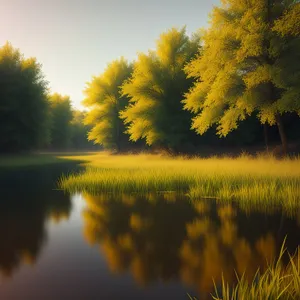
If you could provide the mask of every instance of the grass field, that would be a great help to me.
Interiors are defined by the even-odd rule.
[[[145,154],[135,155],[109,155],[107,152],[83,156],[64,156],[59,158],[84,161],[86,168],[83,172],[66,176],[62,176],[59,182],[60,187],[71,192],[86,192],[94,194],[99,192],[122,193],[141,193],[169,191],[175,191],[188,194],[191,199],[196,200],[202,198],[215,198],[222,201],[233,200],[248,203],[282,205],[291,208],[299,206],[300,194],[300,158],[288,158],[279,160],[271,156],[252,157],[244,155],[238,158],[218,158],[214,157],[205,159],[198,158],[172,157]]]

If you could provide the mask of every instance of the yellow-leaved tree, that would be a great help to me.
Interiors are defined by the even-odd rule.
[[[132,66],[123,58],[110,62],[103,74],[97,77],[93,77],[92,81],[87,86],[84,92],[87,97],[83,100],[83,104],[90,109],[85,119],[85,125],[93,126],[88,135],[88,140],[93,140],[95,144],[100,144],[106,149],[120,151],[123,145],[128,141],[129,137],[124,134],[125,126],[119,116],[120,111],[124,109],[128,103],[128,96],[120,94],[120,87],[126,79],[128,79],[132,71]]]
[[[186,109],[196,114],[193,120],[192,128],[202,135],[206,130],[216,123],[218,135],[224,136],[238,127],[238,123],[252,114],[256,114],[262,124],[278,125],[280,136],[285,152],[287,151],[287,140],[281,117],[285,112],[295,112],[300,114],[300,24],[299,1],[287,0],[223,0],[221,7],[215,7],[211,15],[211,26],[203,35],[204,46],[200,55],[184,68],[189,77],[197,79],[194,86],[185,96],[184,104]]]
[[[154,145],[172,150],[176,150],[187,141],[191,140],[193,134],[190,130],[190,124],[191,114],[183,109],[181,101],[185,92],[191,87],[192,80],[186,78],[183,68],[197,52],[199,47],[200,41],[199,37],[195,35],[191,38],[187,36],[185,28],[179,30],[174,28],[162,34],[157,42],[156,49],[145,54],[141,53],[134,65],[133,75],[122,87],[123,96],[130,96],[130,105],[120,114],[128,126],[128,132],[132,141],[136,141],[140,139],[145,139],[148,145]]]

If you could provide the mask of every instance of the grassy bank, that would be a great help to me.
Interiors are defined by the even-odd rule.
[[[293,300],[300,299],[300,256],[299,249],[294,256],[290,256],[288,265],[286,267],[282,260],[284,252],[282,250],[277,261],[270,264],[266,271],[262,273],[258,270],[255,277],[252,282],[247,281],[244,276],[238,279],[236,286],[232,287],[223,280],[222,287],[219,293],[216,287],[216,292],[212,299],[217,300],[257,300],[261,299],[278,300]],[[194,299],[191,296],[190,299]]]
[[[18,168],[23,167],[38,166],[54,164],[66,163],[70,163],[70,160],[75,161],[79,163],[84,161],[76,158],[72,159],[72,157],[79,157],[77,153],[66,153],[58,152],[52,153],[48,153],[32,153],[30,154],[0,155],[0,168]],[[90,154],[86,153],[81,153],[80,157],[83,157]],[[67,155],[68,159],[64,157]]]
[[[134,192],[141,193],[160,191],[176,191],[186,193],[194,200],[202,198],[216,198],[223,201],[230,200],[260,204],[269,203],[292,208],[299,205],[300,191],[300,158],[278,160],[273,157],[258,157],[242,156],[238,158],[210,158],[206,159],[177,157],[175,158],[156,155],[111,155],[103,153],[83,157],[79,156],[63,157],[65,159],[85,160],[86,170],[80,173],[62,177],[59,182],[60,187],[71,192],[86,192],[95,194],[101,192],[126,193]]]

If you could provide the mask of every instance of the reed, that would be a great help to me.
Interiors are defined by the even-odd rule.
[[[158,155],[110,155],[106,153],[101,153],[95,155],[80,157],[82,156],[62,157],[64,159],[73,159],[85,161],[85,170],[81,172],[62,176],[59,181],[59,187],[72,193],[77,192],[86,192],[94,194],[106,192],[115,193],[143,193],[169,191],[185,193],[193,200],[204,198],[215,198],[219,201],[237,201],[244,205],[250,204],[255,205],[276,205],[291,209],[300,206],[300,158],[277,159],[273,157],[252,157],[244,155],[238,158],[206,158],[166,157]]]
[[[237,277],[237,284],[232,287],[223,279],[222,281],[221,292],[219,292],[215,284],[215,295],[212,296],[214,300],[262,300],[266,299],[271,300],[293,300],[300,299],[300,255],[299,248],[294,256],[289,256],[289,262],[287,266],[283,263],[284,247],[283,245],[277,261],[270,264],[266,271],[262,273],[258,270],[252,282],[246,281],[245,276]]]

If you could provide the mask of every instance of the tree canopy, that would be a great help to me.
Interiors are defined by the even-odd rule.
[[[299,1],[291,1],[287,2],[289,5],[288,9],[285,12],[279,19],[275,21],[274,26],[274,30],[279,33],[283,36],[288,35],[296,36],[300,37],[300,5]]]
[[[71,133],[72,135],[71,127],[71,123],[73,116],[70,99],[69,96],[63,96],[57,93],[55,93],[49,96],[50,110],[50,116],[51,124],[50,128],[51,136],[51,147],[55,149],[61,149],[69,147],[71,144]]]
[[[182,110],[182,101],[184,92],[187,92],[192,82],[187,79],[183,71],[184,65],[197,53],[200,43],[199,37],[195,35],[191,39],[187,36],[185,28],[179,30],[174,28],[162,34],[157,42],[156,49],[145,54],[141,53],[134,65],[133,76],[122,85],[122,95],[130,97],[130,105],[120,114],[128,126],[128,132],[132,141],[136,141],[139,139],[145,139],[148,145],[157,145],[169,148],[177,148],[191,136],[190,127],[190,114]]]
[[[238,123],[253,113],[255,113],[262,123],[267,123],[271,125],[277,123],[283,144],[286,148],[286,139],[280,116],[287,112],[293,112],[300,113],[300,49],[299,26],[299,1],[257,0],[248,1],[230,0],[224,0],[221,7],[215,7],[211,16],[211,26],[203,35],[204,46],[197,57],[185,68],[188,77],[197,79],[194,86],[185,96],[184,104],[186,109],[196,114],[191,127],[201,134],[208,130],[213,124],[217,124],[217,131],[220,136],[225,136],[232,130],[238,128]]]
[[[128,79],[132,71],[132,65],[127,62],[124,58],[110,62],[103,74],[93,78],[91,82],[89,82],[84,92],[86,96],[83,103],[86,107],[90,108],[85,119],[85,125],[93,126],[88,135],[88,140],[93,140],[95,144],[100,144],[105,148],[119,150],[127,143],[128,139],[124,132],[125,128],[123,123],[119,115],[120,111],[124,109],[128,103],[128,96],[120,94],[120,87],[126,79]]]
[[[71,122],[71,147],[77,149],[88,149],[95,148],[92,142],[88,140],[88,133],[91,129],[91,126],[86,125],[84,124],[84,120],[86,117],[86,111],[72,110],[73,118]]]
[[[48,138],[46,129],[47,111],[48,104],[47,101],[47,83],[41,69],[41,65],[37,62],[35,58],[26,58],[21,54],[19,50],[14,48],[10,43],[6,43],[0,50],[0,133],[1,137],[0,142],[0,152],[24,151],[35,148],[46,142]]]
[[[220,6],[213,9],[209,28],[188,36],[185,28],[173,28],[161,34],[154,49],[138,54],[136,61],[131,63],[123,58],[112,61],[100,75],[93,77],[84,90],[85,98],[82,103],[88,108],[86,112],[73,111],[70,98],[56,93],[49,95],[48,84],[43,75],[41,66],[35,58],[24,58],[20,51],[7,42],[0,50],[0,152],[25,151],[49,147],[53,149],[80,148],[90,148],[92,142],[106,149],[120,151],[135,150],[149,146],[155,149],[163,149],[174,153],[196,151],[202,146],[216,147],[220,146],[253,145],[262,142],[264,133],[266,144],[281,139],[285,153],[288,147],[287,139],[299,140],[300,112],[300,0],[222,0]],[[217,136],[228,138],[219,140]]]

